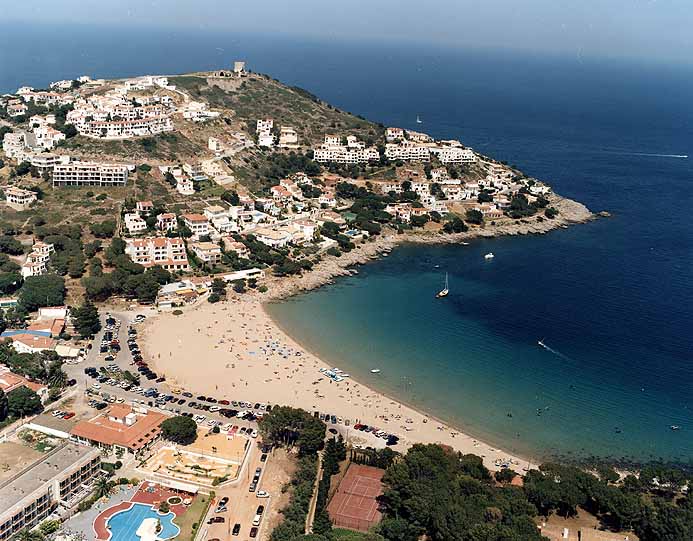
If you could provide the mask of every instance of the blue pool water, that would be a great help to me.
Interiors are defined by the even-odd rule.
[[[152,506],[144,504],[134,504],[131,508],[117,513],[108,520],[107,526],[111,532],[111,536],[110,541],[135,541],[140,538],[135,534],[144,519],[151,518],[156,518],[161,522],[162,529],[158,536],[162,539],[173,539],[180,533],[180,529],[172,522],[175,515],[172,511],[165,515],[159,514]]]

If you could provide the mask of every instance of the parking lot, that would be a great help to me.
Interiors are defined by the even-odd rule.
[[[281,488],[290,478],[290,470],[287,466],[288,460],[283,450],[276,450],[266,453],[254,446],[237,482],[218,488],[215,502],[210,508],[202,526],[198,539],[210,541],[214,539],[224,540],[229,539],[247,540],[252,539],[267,539],[273,527],[277,524],[279,516],[278,510],[286,504],[286,495],[281,493]]]
[[[107,314],[102,318],[103,330],[96,336],[92,346],[82,363],[64,366],[69,378],[76,379],[79,389],[88,395],[88,404],[95,410],[103,409],[110,403],[126,403],[145,406],[173,414],[190,416],[201,427],[212,429],[216,426],[222,429],[256,438],[258,433],[256,420],[272,408],[269,404],[197,395],[187,390],[168,387],[164,373],[155,373],[143,357],[137,342],[139,325],[143,320],[136,320],[136,314]]]

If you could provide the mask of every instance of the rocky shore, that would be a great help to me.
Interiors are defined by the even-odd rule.
[[[584,204],[554,194],[549,197],[550,204],[560,212],[554,219],[544,219],[540,223],[535,216],[525,220],[515,220],[505,219],[495,225],[486,225],[482,227],[471,227],[466,233],[446,234],[430,231],[419,231],[400,234],[391,229],[383,231],[381,235],[368,242],[359,245],[353,250],[338,257],[326,257],[310,271],[296,277],[269,277],[265,283],[269,290],[262,296],[265,301],[279,300],[332,283],[336,277],[351,275],[355,272],[353,267],[364,264],[390,251],[401,243],[417,243],[436,244],[465,242],[475,238],[486,238],[515,235],[527,235],[544,234],[552,230],[597,219],[598,215],[594,214]]]

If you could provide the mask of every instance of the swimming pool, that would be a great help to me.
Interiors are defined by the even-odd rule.
[[[128,509],[118,512],[108,519],[107,526],[111,533],[110,541],[135,541],[139,538],[136,533],[143,520],[149,518],[156,518],[161,522],[162,529],[158,536],[161,539],[173,539],[180,533],[180,529],[172,522],[175,515],[172,511],[164,515],[159,514],[152,506],[144,504],[135,503]]]

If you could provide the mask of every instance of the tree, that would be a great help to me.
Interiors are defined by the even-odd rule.
[[[233,206],[240,206],[240,199],[237,192],[228,190],[221,195],[222,200],[227,202]]]
[[[1,388],[0,391],[0,422],[4,421],[8,415],[8,400],[7,396]]]
[[[94,304],[89,300],[85,300],[84,304],[73,311],[73,321],[76,329],[82,338],[93,336],[101,329],[101,324],[98,310]]]
[[[197,437],[197,426],[194,420],[185,416],[177,416],[166,419],[161,425],[162,434],[165,439],[183,445],[187,445],[193,443]]]
[[[12,391],[7,395],[8,403],[8,415],[14,418],[19,418],[38,413],[42,410],[42,405],[39,396],[33,391],[27,387],[23,386]]]
[[[546,208],[544,213],[547,218],[552,219],[556,217],[559,213],[558,210],[553,207],[549,207],[547,208]]]
[[[466,210],[465,220],[470,223],[477,225],[481,225],[483,222],[483,214],[478,210],[474,209]]]
[[[24,251],[22,244],[16,239],[11,236],[7,235],[2,235],[0,238],[0,253],[12,255],[21,255]]]
[[[91,224],[90,228],[93,235],[99,238],[110,238],[114,235],[116,227],[116,222],[112,220],[108,220],[102,222]]]
[[[308,455],[313,454],[323,447],[326,428],[324,423],[304,410],[285,406],[279,406],[274,408],[260,420],[259,427],[264,441],[277,445],[293,446],[298,445],[300,455]]]
[[[218,295],[218,296],[222,296],[226,295],[226,282],[219,278],[214,278],[211,287],[212,292]]]
[[[64,304],[65,294],[65,283],[63,278],[54,274],[46,274],[46,275],[27,277],[20,290],[19,301],[22,306],[29,312],[36,311],[39,307],[54,306],[59,306]]]
[[[94,494],[97,499],[105,497],[109,495],[112,487],[108,479],[104,477],[101,477],[96,481],[95,486]]]
[[[17,290],[21,285],[22,281],[22,277],[20,273],[16,272],[2,272],[0,275],[0,293],[5,294],[10,294]]]
[[[463,220],[456,216],[453,217],[453,218],[445,223],[443,227],[443,231],[447,233],[459,233],[467,231],[469,229],[466,225]]]

